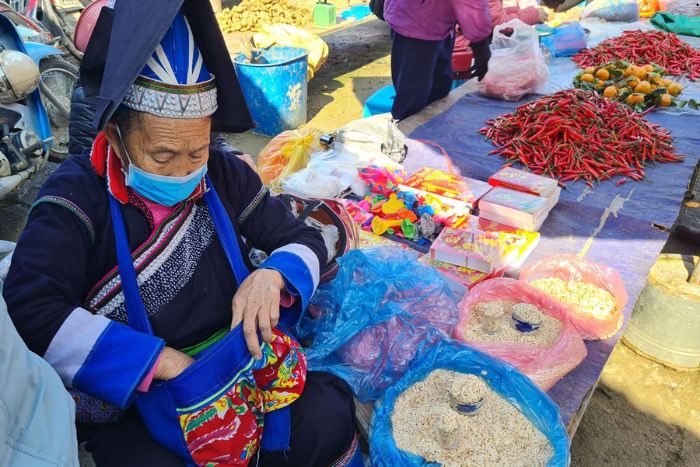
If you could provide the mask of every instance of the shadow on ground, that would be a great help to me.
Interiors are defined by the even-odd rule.
[[[620,467],[661,466],[700,466],[700,441],[694,433],[676,425],[664,423],[654,416],[641,411],[627,399],[625,395],[600,384],[596,390],[572,444],[572,466],[587,467],[612,466]]]

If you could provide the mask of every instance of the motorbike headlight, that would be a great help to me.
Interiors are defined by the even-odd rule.
[[[5,50],[0,53],[0,103],[4,104],[8,104],[16,102],[25,98],[37,88],[40,77],[39,69],[32,59],[25,54],[17,51]]]

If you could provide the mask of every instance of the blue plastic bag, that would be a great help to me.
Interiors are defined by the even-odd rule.
[[[574,55],[586,47],[586,33],[582,26],[577,22],[560,26],[552,29],[552,33],[541,38],[541,43],[547,47],[553,56],[560,57],[566,57]]]
[[[306,352],[310,370],[331,372],[347,381],[358,398],[363,401],[375,400],[381,397],[385,389],[397,381],[415,358],[440,339],[451,335],[459,318],[458,306],[448,285],[436,270],[417,262],[417,253],[394,247],[377,247],[351,251],[338,260],[340,266],[336,278],[329,283],[321,285],[315,295],[310,308],[317,319],[304,318],[297,332],[301,338],[313,337],[313,344]]]
[[[393,386],[387,389],[382,403],[377,409],[373,418],[370,439],[370,450],[373,467],[415,466],[436,465],[429,464],[421,457],[398,449],[393,438],[391,417],[397,397],[412,385],[424,379],[433,371],[440,368],[482,376],[491,388],[517,406],[521,411],[550,441],[554,454],[548,463],[549,467],[568,466],[570,461],[569,440],[557,407],[552,400],[524,375],[508,364],[487,355],[458,342],[450,340],[441,340],[424,355],[415,361],[400,380]]]

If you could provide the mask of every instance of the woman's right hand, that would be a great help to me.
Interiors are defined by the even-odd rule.
[[[191,365],[194,361],[191,357],[170,347],[165,347],[161,352],[154,377],[154,379],[163,380],[167,381],[176,377],[182,373],[185,369]]]

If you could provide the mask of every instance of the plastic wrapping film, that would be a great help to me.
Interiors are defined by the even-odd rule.
[[[417,253],[399,248],[381,246],[351,251],[338,260],[340,267],[336,278],[328,284],[320,285],[312,302],[316,319],[305,317],[297,331],[301,338],[313,337],[313,345],[306,350],[309,368],[315,371],[326,371],[337,375],[347,381],[358,398],[363,401],[375,400],[381,397],[385,389],[401,377],[410,363],[428,347],[442,337],[451,336],[458,319],[458,307],[450,289],[441,275],[433,269],[417,262]]]
[[[321,149],[319,141],[322,132],[309,128],[304,129],[284,131],[275,137],[261,150],[258,160],[258,171],[263,183],[268,184],[274,181],[279,181],[307,166],[312,153]]]
[[[479,92],[489,97],[511,101],[517,101],[526,95],[536,93],[549,79],[549,70],[543,54],[540,48],[538,34],[535,28],[524,23],[518,19],[514,19],[496,27],[493,33],[492,52],[488,72],[479,85]],[[506,32],[511,30],[511,34],[507,35]]]
[[[567,308],[544,293],[522,281],[508,278],[494,278],[476,285],[462,301],[459,306],[461,315],[461,319],[455,330],[455,337],[471,346],[511,364],[527,375],[543,390],[548,390],[565,375],[581,363],[588,353],[580,335],[569,319]],[[485,342],[472,342],[465,339],[464,330],[471,318],[471,307],[476,304],[495,300],[504,300],[535,305],[544,314],[554,317],[562,323],[563,329],[554,343],[549,347],[521,343]]]
[[[598,319],[584,312],[574,304],[564,304],[567,309],[571,321],[583,338],[589,340],[604,339],[615,335],[623,325],[624,318],[623,311],[628,299],[623,281],[619,273],[613,269],[581,258],[575,255],[559,255],[545,258],[533,263],[522,270],[520,274],[520,280],[527,282],[532,282],[540,279],[557,278],[566,282],[575,281],[592,284],[607,291],[613,295],[616,306],[614,312],[606,319]]]
[[[398,449],[393,438],[391,417],[397,397],[412,385],[424,379],[433,371],[441,368],[481,376],[495,392],[518,407],[528,420],[544,434],[551,443],[554,453],[548,464],[549,467],[568,466],[570,461],[569,440],[557,407],[552,400],[524,375],[511,366],[457,341],[445,340],[439,342],[420,358],[415,361],[400,380],[386,391],[384,399],[375,412],[371,425],[370,446],[372,465],[376,467],[416,466],[435,465],[426,463],[422,457]]]

